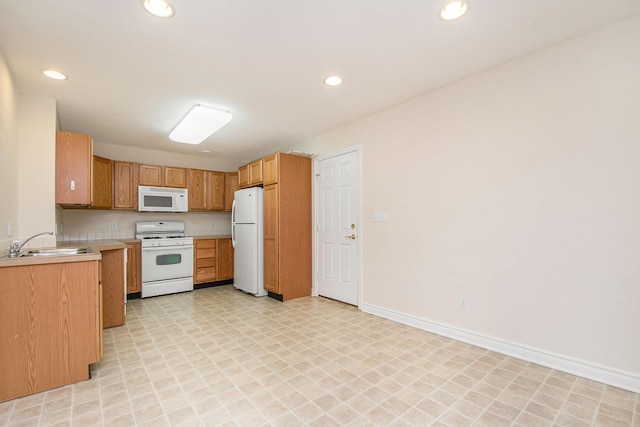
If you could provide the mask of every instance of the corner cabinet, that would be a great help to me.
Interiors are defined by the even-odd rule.
[[[281,153],[277,153],[272,160],[276,168],[269,176],[271,184],[264,186],[264,286],[271,296],[283,301],[311,295],[312,281],[312,233],[311,210],[311,159],[303,156]]]
[[[56,155],[55,203],[63,205],[83,205],[87,206],[91,204],[93,155],[92,138],[88,135],[56,131]]]

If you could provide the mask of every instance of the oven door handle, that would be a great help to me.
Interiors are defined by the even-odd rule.
[[[148,247],[142,248],[142,251],[163,251],[179,249],[192,249],[194,245],[184,245],[180,246],[174,246],[154,247]]]

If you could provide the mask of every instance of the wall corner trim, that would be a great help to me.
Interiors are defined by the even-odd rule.
[[[386,308],[362,302],[360,308],[363,312],[394,321],[429,332],[440,335],[516,358],[578,376],[637,393],[640,393],[640,376],[635,374],[581,360],[535,348],[462,329],[410,315]]]

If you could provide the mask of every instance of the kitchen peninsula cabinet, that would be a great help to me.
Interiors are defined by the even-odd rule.
[[[277,167],[269,177],[271,184],[264,187],[264,286],[271,296],[282,301],[311,295],[312,279],[312,255],[311,192],[311,159],[303,156],[281,153],[277,153],[272,160]]]
[[[232,206],[234,198],[234,192],[239,189],[239,184],[238,173],[232,172],[225,172],[225,186],[224,207],[224,211],[228,212],[232,212]]]
[[[55,203],[62,205],[83,205],[87,206],[91,204],[92,178],[93,144],[92,138],[88,135],[57,131],[56,135],[55,166]]]
[[[130,210],[137,210],[138,206],[138,190],[137,192],[138,183],[137,164],[135,163],[120,161],[113,161],[113,209]]]
[[[112,164],[110,159],[97,156],[93,156],[93,177],[92,181],[93,189],[93,195],[91,205],[92,208],[110,209],[112,206]]]
[[[8,266],[0,267],[0,357],[0,402],[85,380],[89,378],[89,365],[100,361],[102,347],[100,321],[101,317],[100,306],[99,263],[97,259],[82,261],[59,262],[49,259],[36,264]]]
[[[195,169],[188,169],[189,211],[223,211],[225,206],[225,176],[224,172],[220,172]]]

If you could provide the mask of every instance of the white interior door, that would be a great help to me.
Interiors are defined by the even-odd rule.
[[[316,167],[316,248],[316,279],[318,295],[341,301],[358,306],[359,280],[359,216],[359,152],[355,149],[317,159]]]

